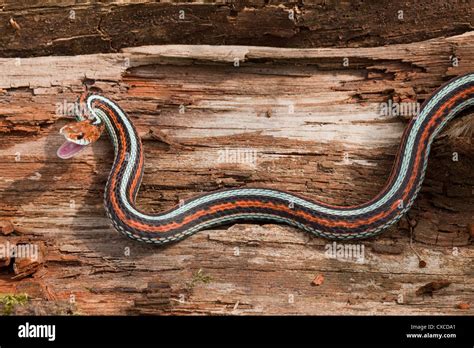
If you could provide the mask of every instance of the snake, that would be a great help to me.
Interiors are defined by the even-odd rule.
[[[104,191],[104,204],[106,213],[116,230],[133,239],[142,242],[164,245],[179,241],[199,231],[240,222],[259,224],[272,223],[289,225],[327,239],[340,241],[369,238],[378,235],[399,220],[412,206],[421,188],[425,176],[431,146],[435,138],[450,120],[460,115],[466,115],[465,110],[474,104],[474,73],[468,73],[454,78],[440,86],[423,102],[418,113],[410,119],[403,134],[390,174],[383,188],[371,199],[358,205],[346,206],[331,205],[305,196],[278,189],[251,187],[227,188],[201,194],[182,201],[172,208],[157,214],[150,214],[138,208],[136,199],[142,181],[145,157],[143,145],[135,126],[127,114],[117,103],[97,92],[85,91],[75,104],[80,106],[73,121],[59,129],[66,141],[58,148],[57,155],[64,159],[71,158],[98,139],[106,129],[114,148],[114,160]]]

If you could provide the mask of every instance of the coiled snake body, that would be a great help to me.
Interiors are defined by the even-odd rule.
[[[105,127],[115,148],[115,157],[105,190],[105,206],[107,214],[117,230],[136,240],[148,243],[165,244],[180,240],[198,231],[220,225],[246,221],[285,223],[325,238],[340,240],[364,238],[375,236],[400,219],[402,215],[410,209],[424,179],[431,143],[447,122],[474,103],[474,72],[454,79],[442,86],[425,101],[418,115],[411,120],[402,138],[400,147],[387,183],[377,196],[365,203],[352,207],[334,206],[280,190],[261,188],[248,188],[226,189],[204,194],[187,200],[182,204],[157,215],[145,214],[135,204],[142,177],[144,165],[143,146],[134,126],[127,115],[117,104],[103,96],[92,94],[82,96],[81,101],[85,104],[89,115],[78,115],[79,122],[65,126],[61,131],[68,141],[57,151],[60,157],[69,158],[86,145],[96,140]]]

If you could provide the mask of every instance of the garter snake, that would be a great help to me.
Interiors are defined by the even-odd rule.
[[[463,110],[474,104],[474,72],[450,80],[434,92],[422,105],[419,114],[411,119],[403,135],[391,173],[383,189],[373,199],[356,206],[333,206],[282,190],[262,188],[237,188],[220,190],[196,196],[171,209],[156,215],[147,214],[137,207],[136,198],[142,179],[144,164],[143,146],[133,123],[124,111],[113,101],[101,95],[86,93],[79,100],[85,107],[85,112],[77,114],[77,122],[66,125],[61,130],[67,141],[57,152],[61,158],[70,158],[87,145],[97,140],[105,128],[114,146],[115,157],[106,186],[104,196],[106,213],[117,230],[136,240],[148,243],[166,244],[180,240],[198,231],[221,225],[244,221],[251,222],[268,222],[288,224],[322,237],[338,240],[360,239],[375,236],[400,219],[411,207],[419,191],[425,175],[431,145],[435,137],[447,123]]]

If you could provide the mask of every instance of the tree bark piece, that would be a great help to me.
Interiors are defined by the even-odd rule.
[[[0,13],[0,56],[23,57],[46,55],[73,55],[93,53],[117,52],[126,47],[147,45],[170,44],[250,45],[285,47],[346,47],[379,46],[389,44],[416,42],[438,37],[458,35],[473,30],[472,5],[469,1],[451,2],[432,0],[422,2],[397,0],[388,2],[359,1],[347,2],[319,0],[305,1],[270,1],[258,0],[236,1],[214,1],[207,3],[167,3],[124,1],[110,1],[106,3],[93,1],[83,1],[79,4],[67,0],[55,1],[40,0],[36,2],[5,0]]]

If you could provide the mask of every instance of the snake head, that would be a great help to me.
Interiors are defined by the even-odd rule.
[[[73,157],[83,150],[89,145],[98,140],[104,128],[103,124],[101,123],[94,122],[94,120],[86,119],[86,120],[75,122],[67,125],[61,128],[60,133],[65,137],[66,141],[62,146],[60,146],[57,152],[58,157],[65,159]]]

